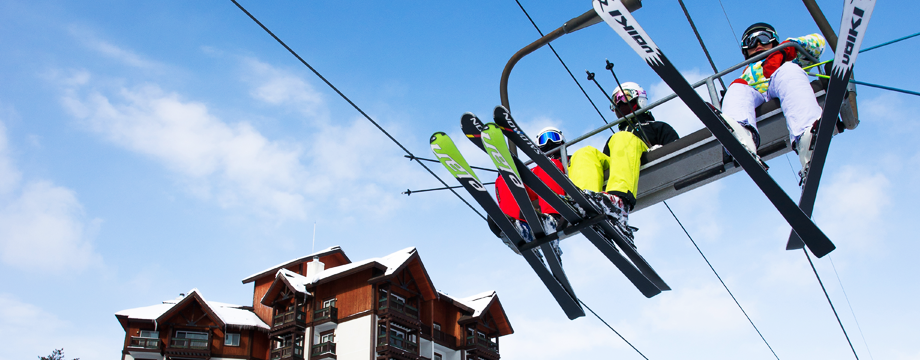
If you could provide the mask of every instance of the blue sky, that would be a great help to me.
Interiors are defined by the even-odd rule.
[[[208,299],[249,305],[252,288],[239,280],[271,265],[309,253],[314,222],[317,249],[340,244],[352,260],[381,256],[409,246],[417,246],[436,287],[454,296],[497,290],[516,333],[501,340],[503,359],[640,357],[591,315],[569,322],[522,260],[496,240],[481,220],[449,192],[400,195],[407,190],[441,185],[268,36],[230,2],[0,1],[0,220],[0,339],[0,359],[25,359],[62,347],[68,356],[90,359],[119,357],[124,334],[113,314],[122,309],[152,305],[197,286]],[[431,157],[427,139],[436,130],[459,137],[459,115],[471,110],[485,119],[497,103],[500,72],[513,53],[539,37],[513,0],[509,1],[344,3],[283,1],[241,3],[417,156]],[[920,155],[911,141],[920,107],[916,97],[859,87],[861,126],[834,139],[814,218],[839,248],[815,263],[861,358],[919,359],[920,350],[912,336],[920,316],[916,306],[919,245],[915,241]],[[631,215],[640,250],[674,290],[646,300],[583,237],[564,241],[564,263],[578,295],[650,358],[769,359],[773,357],[662,204]],[[801,253],[782,251],[789,228],[749,178],[739,174],[668,201],[781,359],[853,356],[804,257]],[[511,74],[509,92],[512,111],[530,133],[552,123],[573,137],[603,123],[547,47],[523,59]],[[643,84],[653,100],[671,92],[608,26],[601,24],[557,39],[554,46],[598,105],[604,96],[581,75],[593,70],[607,90],[614,87],[603,60],[614,61],[619,79]],[[688,78],[699,79],[711,71],[676,1],[647,0],[634,16]],[[757,4],[728,0],[723,3],[736,33],[757,20],[772,23],[784,38],[818,32],[801,1],[781,0]],[[917,91],[917,69],[906,62],[918,55],[917,38],[860,55],[855,71],[859,80]],[[743,60],[718,0],[686,2],[719,69]],[[876,7],[863,47],[917,32],[918,2],[886,1]],[[522,2],[545,33],[591,8],[590,2]],[[654,112],[684,135],[702,126],[677,102]],[[771,174],[796,199],[797,160],[783,157],[771,161]],[[833,26],[839,22],[841,1],[818,1]],[[489,164],[471,145],[460,144],[474,166]],[[832,266],[832,260],[861,327],[859,332]],[[452,185],[447,173],[435,163],[430,167]]]

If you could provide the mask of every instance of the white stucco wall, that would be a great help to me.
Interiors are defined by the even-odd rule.
[[[336,353],[338,360],[367,360],[371,352],[372,320],[374,316],[370,314],[369,315],[339,323],[335,331]]]
[[[459,350],[455,351],[434,342],[434,350],[443,356],[442,360],[461,360],[461,351]],[[426,357],[432,357],[431,353],[427,353]]]
[[[153,360],[162,360],[165,358],[158,353],[152,352],[146,352],[138,351],[132,352],[129,347],[129,354],[125,354],[124,359],[127,360],[148,360],[146,359]]]
[[[419,346],[420,350],[420,355],[426,358],[433,359],[432,346],[433,344],[434,348],[434,352],[442,355],[442,360],[461,360],[461,351],[458,350],[456,351],[433,342],[425,339],[421,339]]]

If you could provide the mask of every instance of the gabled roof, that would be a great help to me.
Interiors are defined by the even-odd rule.
[[[275,274],[279,270],[300,262],[305,262],[315,257],[337,256],[342,258],[343,262],[347,263],[351,263],[351,262],[339,246],[333,246],[314,253],[295,259],[282,263],[254,274],[242,280],[243,284],[244,284],[254,281],[259,278],[269,274]]]
[[[265,323],[252,312],[250,307],[216,302],[210,302],[205,300],[198,289],[192,289],[186,296],[161,302],[162,304],[119,311],[115,314],[125,327],[128,320],[145,320],[160,323],[167,319],[182,309],[190,302],[198,302],[205,313],[221,326],[231,326],[243,328],[252,328],[265,331],[269,331],[269,326]]]
[[[417,282],[420,292],[425,300],[432,300],[437,298],[438,293],[425,268],[415,247],[411,247],[396,252],[377,260],[386,265],[387,269],[383,275],[370,279],[370,283],[384,280],[388,280],[405,269],[410,271],[411,275]]]
[[[466,298],[456,299],[457,301],[465,304],[474,310],[473,315],[468,317],[461,317],[460,322],[465,323],[473,321],[477,321],[487,314],[490,314],[495,321],[499,331],[500,336],[512,334],[513,330],[505,312],[498,299],[497,293],[494,290],[481,293]]]
[[[276,273],[276,277],[272,284],[260,301],[263,305],[270,306],[283,288],[288,288],[297,293],[311,296],[313,295],[306,290],[306,286],[309,282],[306,277],[283,268]]]

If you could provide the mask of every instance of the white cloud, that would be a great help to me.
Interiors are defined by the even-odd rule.
[[[204,199],[213,200],[225,208],[243,207],[278,220],[306,218],[314,206],[328,209],[330,203],[340,209],[386,214],[402,203],[393,199],[400,193],[385,188],[389,185],[412,186],[423,176],[417,167],[402,157],[402,153],[363,118],[357,116],[350,121],[315,121],[309,142],[304,144],[269,139],[248,122],[228,123],[214,115],[209,106],[164,90],[154,83],[131,87],[110,87],[111,82],[95,79],[83,70],[69,77],[58,76],[64,88],[63,105],[82,125],[120,147],[150,157],[178,175],[188,191]],[[253,59],[244,59],[244,63],[255,76],[247,80],[254,98],[274,107],[294,109],[312,119],[322,118],[327,112],[322,96],[303,79]],[[388,130],[399,138],[399,129],[389,125]]]
[[[66,92],[63,102],[72,115],[81,119],[88,128],[120,146],[150,157],[162,163],[168,168],[184,176],[200,196],[213,197],[224,206],[246,204],[285,218],[303,218],[305,208],[304,193],[299,186],[309,174],[299,162],[302,151],[298,146],[269,140],[247,123],[227,124],[213,116],[205,104],[181,99],[178,94],[165,92],[155,85],[145,85],[134,89],[120,88],[113,97],[92,89],[82,96],[77,88]]]
[[[312,85],[293,73],[277,68],[253,58],[247,58],[243,60],[243,64],[246,69],[244,80],[254,87],[250,90],[250,95],[257,100],[273,105],[280,105],[291,106],[307,116],[318,116],[325,115],[325,104],[322,95],[314,89]]]
[[[143,69],[154,70],[163,68],[163,65],[151,60],[145,58],[131,51],[119,47],[99,38],[89,30],[73,26],[69,29],[71,35],[83,42],[84,45],[91,49],[96,51],[105,56],[133,67]]]
[[[79,201],[72,190],[41,180],[21,185],[21,174],[15,166],[9,152],[8,140],[4,124],[0,121],[0,259],[4,264],[22,269],[46,272],[65,270],[81,270],[101,264],[101,256],[94,251],[90,239],[101,221],[97,220],[88,220]]]
[[[0,196],[11,192],[21,179],[21,174],[16,168],[13,163],[6,134],[6,129],[4,124],[0,121]]]
[[[101,358],[105,354],[112,353],[111,349],[119,349],[123,338],[115,338],[103,336],[92,332],[87,332],[85,328],[76,329],[74,325],[39,307],[19,300],[8,294],[0,293],[0,335],[4,340],[5,345],[15,344],[15,346],[0,346],[0,360],[9,360],[27,358],[33,358],[50,354],[53,350],[63,348],[67,359],[81,358],[88,359]]]
[[[816,221],[840,247],[854,246],[864,250],[876,244],[876,242],[884,237],[885,226],[881,226],[886,218],[884,212],[890,202],[889,191],[890,182],[884,174],[852,166],[845,166],[841,170],[829,175],[826,185],[822,186],[815,209]]]
[[[738,330],[744,327],[744,321],[732,309],[736,306],[720,285],[707,285],[697,288],[688,288],[675,291],[660,299],[654,306],[650,306],[643,309],[643,319],[656,328],[661,330],[683,332],[704,332],[713,334],[721,332]],[[747,302],[746,310],[750,316],[756,316],[757,307]]]
[[[0,206],[0,248],[2,252],[0,259],[6,264],[20,268],[50,271],[65,270],[80,270],[101,264],[101,256],[95,253],[90,238],[99,224],[99,220],[87,220],[81,205],[72,190],[44,181],[37,181],[25,185],[19,197]]]

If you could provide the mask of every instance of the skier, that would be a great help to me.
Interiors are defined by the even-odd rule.
[[[645,153],[677,140],[679,136],[673,128],[666,123],[656,121],[650,112],[633,114],[648,104],[647,94],[637,83],[626,82],[616,89],[612,97],[614,103],[611,109],[620,117],[631,117],[619,125],[619,132],[611,135],[602,151],[590,146],[579,149],[571,156],[568,175],[573,184],[584,191],[589,199],[615,220],[618,227],[626,233],[631,234],[631,229],[627,224],[628,213],[635,206],[638,187],[639,168],[645,157]],[[610,171],[604,186],[604,171]]]
[[[786,118],[793,150],[799,155],[802,168],[799,174],[804,178],[811,156],[812,132],[821,116],[822,109],[818,104],[806,74],[802,67],[812,63],[803,55],[799,54],[794,47],[787,47],[769,55],[765,59],[749,64],[743,72],[741,77],[732,82],[723,98],[722,111],[727,123],[732,127],[734,136],[754,155],[761,142],[756,123],[755,108],[776,97],[780,100],[782,112]],[[745,30],[742,37],[742,53],[746,60],[780,45],[775,29],[771,25],[764,23],[755,23]],[[797,42],[809,53],[816,58],[820,57],[826,44],[825,38],[818,34],[812,34],[797,38],[789,38],[783,42]]]
[[[533,239],[533,232],[522,216],[520,208],[514,199],[503,177],[499,175],[495,183],[497,203],[505,214],[519,230],[525,240],[529,241]],[[538,200],[536,209],[540,215],[543,222],[542,226],[546,234],[553,233],[566,227],[567,223],[558,212],[535,194],[530,188],[525,186],[531,203]],[[540,132],[537,140],[544,152],[554,149],[565,142],[560,130],[554,128],[547,128]],[[562,189],[539,167],[532,169],[535,174],[557,194],[564,195]],[[499,237],[513,250],[518,253],[517,249],[504,235],[490,217],[489,220],[490,229]],[[554,240],[551,244],[556,255],[561,260],[562,251],[558,240]],[[543,134],[550,131],[546,129],[551,129],[556,136],[548,143],[543,143]],[[565,171],[556,153],[555,158],[550,156],[558,168]]]

